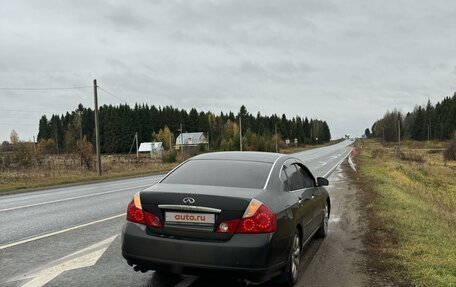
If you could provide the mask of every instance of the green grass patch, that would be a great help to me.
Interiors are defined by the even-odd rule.
[[[454,177],[447,178],[439,172],[440,168],[427,168],[428,163],[412,164],[396,159],[388,149],[380,147],[372,143],[366,143],[358,161],[361,177],[370,184],[372,191],[376,193],[375,201],[372,205],[373,219],[381,222],[385,233],[390,233],[395,239],[396,244],[383,244],[380,248],[384,259],[382,263],[389,276],[402,285],[425,286],[456,286],[456,222],[455,182]],[[452,169],[444,166],[442,159],[442,168]],[[435,192],[433,186],[437,187]]]

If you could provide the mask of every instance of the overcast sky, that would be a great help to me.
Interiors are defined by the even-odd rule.
[[[38,133],[38,122],[41,115],[61,114],[75,109],[79,103],[93,107],[92,89],[31,91],[7,90],[3,88],[28,88],[90,86],[93,80],[117,97],[99,91],[100,104],[118,104],[125,100],[130,106],[137,102],[160,106],[169,105],[186,109],[195,108],[216,113],[238,110],[243,103],[251,113],[297,115],[327,120],[334,138],[345,134],[360,135],[388,110],[398,108],[407,113],[417,104],[434,103],[456,92],[456,1],[344,0],[248,1],[244,0],[184,1],[37,1],[1,0],[0,6],[0,140],[7,140],[12,129],[16,130],[21,140],[28,140]]]

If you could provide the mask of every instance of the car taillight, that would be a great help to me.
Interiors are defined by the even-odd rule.
[[[221,233],[268,233],[276,231],[276,215],[265,205],[261,202],[257,200],[253,199],[250,203],[241,219],[236,219],[227,221],[220,223],[217,228],[216,232]]]
[[[139,193],[135,193],[133,200],[129,203],[127,211],[127,220],[133,222],[145,225],[156,227],[162,227],[162,223],[160,219],[155,215],[145,211],[142,208],[142,206]]]

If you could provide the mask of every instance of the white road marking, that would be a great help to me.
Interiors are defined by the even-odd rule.
[[[341,160],[335,165],[322,177],[326,178],[341,164],[350,153],[351,153],[352,149],[344,156],[343,156]]]
[[[108,194],[116,192],[129,190],[133,189],[147,187],[151,185],[149,184],[150,185],[145,185],[133,187],[125,189],[122,189],[112,190],[104,192],[85,195],[78,196],[74,197],[61,199],[33,204],[25,205],[21,206],[2,209],[0,209],[0,212],[8,211],[25,208],[32,207],[49,204],[67,201],[77,199],[91,197],[101,195]]]
[[[92,266],[96,264],[96,263],[117,236],[116,235],[107,239],[76,252],[57,260],[46,266],[34,271],[32,271],[28,274],[20,275],[8,281],[13,283],[14,281],[32,279],[21,287],[41,287],[55,278],[62,273],[66,271]]]
[[[123,216],[125,216],[125,212],[117,215],[106,218],[105,218],[87,223],[75,226],[61,230],[45,234],[19,241],[3,245],[0,245],[0,250],[15,246],[29,242],[52,236],[63,233],[73,230],[92,225],[103,222]]]
[[[329,223],[333,223],[334,221],[334,223],[342,221],[341,220],[341,218],[330,218],[329,221]]]

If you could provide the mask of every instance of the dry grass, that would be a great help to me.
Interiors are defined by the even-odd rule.
[[[41,159],[40,162],[31,167],[21,169],[13,168],[3,170],[0,175],[0,192],[29,188],[35,188],[55,185],[89,181],[127,176],[158,173],[166,172],[174,167],[177,163],[162,163],[161,158],[153,159],[146,155],[140,155],[139,159],[136,159],[136,155],[110,155],[102,156],[102,177],[98,177],[96,172],[95,167],[88,169],[80,164],[80,157],[70,154],[63,155],[48,155]]]
[[[456,286],[456,162],[444,162],[441,152],[437,153],[433,151],[423,150],[421,143],[411,143],[407,145],[402,145],[401,152],[422,157],[422,161],[405,160],[395,156],[397,152],[391,147],[385,147],[375,141],[366,141],[358,161],[362,180],[369,183],[369,187],[375,194],[370,207],[376,221],[374,233],[381,234],[377,237],[370,236],[377,246],[372,246],[381,256],[372,259],[377,266],[402,285],[423,286]]]

